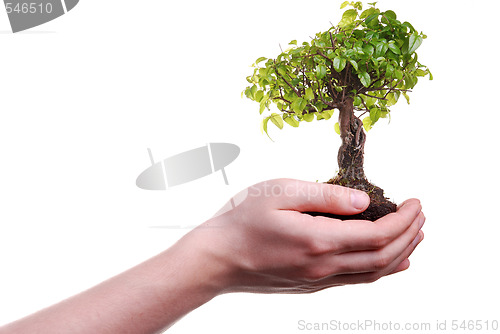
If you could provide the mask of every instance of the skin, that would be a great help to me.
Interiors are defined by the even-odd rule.
[[[356,214],[366,209],[370,199],[365,193],[337,186],[286,179],[279,179],[259,183],[247,189],[231,201],[231,209],[215,216],[188,233],[169,249],[129,270],[67,300],[0,328],[0,334],[13,333],[162,333],[186,314],[220,294],[235,292],[270,293],[309,293],[341,285],[373,282],[384,276],[405,270],[410,266],[408,258],[423,238],[422,227],[425,220],[419,200],[411,199],[401,204],[397,211],[374,222],[364,221],[341,221],[318,216],[314,217],[303,213],[309,211],[339,214]]]

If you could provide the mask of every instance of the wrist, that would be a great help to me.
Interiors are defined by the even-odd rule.
[[[231,252],[231,245],[229,245],[226,237],[229,232],[227,229],[231,226],[224,223],[224,217],[218,217],[210,219],[186,235],[172,247],[172,251],[178,252],[180,258],[183,258],[187,267],[182,269],[184,274],[194,279],[194,284],[193,289],[196,290],[199,296],[205,296],[207,301],[219,295],[229,291],[232,284],[232,278],[236,269]]]
[[[181,316],[209,301],[215,297],[227,291],[230,281],[232,269],[230,258],[226,256],[226,249],[223,238],[223,228],[219,219],[215,218],[204,223],[187,234],[171,247],[152,260],[157,268],[156,287],[159,296],[163,296],[166,302],[174,297],[179,299],[175,304],[184,309],[177,315]]]

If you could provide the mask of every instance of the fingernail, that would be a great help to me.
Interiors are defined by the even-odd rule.
[[[368,195],[368,194],[365,193],[361,191],[351,191],[350,197],[351,199],[351,205],[355,208],[359,210],[365,209],[369,204],[370,199]]]

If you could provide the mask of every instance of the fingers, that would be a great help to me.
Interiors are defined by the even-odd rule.
[[[270,201],[277,209],[292,210],[302,212],[320,212],[344,215],[356,214],[365,210],[369,204],[369,196],[364,192],[344,187],[328,184],[286,179],[279,179],[261,183],[255,186],[254,192],[262,194],[264,192],[270,195]]]
[[[315,286],[321,286],[322,288],[349,284],[371,283],[376,281],[382,277],[396,273],[407,269],[410,263],[408,258],[423,239],[423,233],[418,233],[418,234],[414,241],[391,263],[381,270],[366,272],[335,275],[327,276],[317,280],[314,283]]]
[[[401,263],[410,256],[414,249],[423,238],[423,234],[420,230],[425,219],[423,213],[420,213],[414,221],[411,227],[406,230],[403,234],[385,247],[381,249],[366,251],[359,251],[340,254],[326,254],[315,257],[313,261],[308,268],[307,272],[309,277],[314,277],[318,279],[331,276],[358,274],[368,273],[373,276],[379,274],[383,276],[398,270],[402,270],[407,268],[397,268]]]
[[[409,259],[405,259],[397,266],[395,270],[394,270],[390,273],[387,275],[391,275],[408,269],[410,265],[410,263]]]
[[[396,272],[404,270],[406,268],[408,268],[409,264],[408,258],[412,253],[416,247],[423,239],[423,234],[418,236],[412,244],[392,263],[388,266],[382,270],[372,272],[357,274],[347,275],[350,277],[345,277],[347,284],[369,283],[374,282],[381,278],[381,277],[389,275]]]
[[[386,246],[384,248],[370,251],[350,252],[331,257],[333,261],[333,267],[337,267],[335,270],[340,273],[357,273],[379,271],[385,270],[391,265],[396,262],[400,263],[403,259],[398,262],[401,257],[408,257],[420,241],[422,237],[419,233],[422,226],[425,220],[423,213],[420,213],[412,224],[402,235]]]
[[[421,205],[418,200],[413,199],[407,201],[399,207],[398,211],[390,214],[374,222],[358,220],[346,221],[335,220],[324,217],[313,217],[303,214],[300,220],[290,214],[290,228],[301,230],[295,233],[302,236],[310,241],[311,255],[332,254],[339,254],[357,251],[375,250],[384,248],[400,236],[414,224],[413,228],[409,233],[409,239],[412,233],[416,234],[420,222],[415,222],[421,211]]]

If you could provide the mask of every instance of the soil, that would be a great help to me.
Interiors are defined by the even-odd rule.
[[[365,191],[370,197],[370,205],[364,212],[354,215],[338,215],[326,213],[308,213],[315,216],[319,215],[342,220],[365,220],[374,221],[388,214],[396,211],[397,205],[384,196],[384,190],[374,185],[364,178],[355,180],[342,178],[338,176],[325,183],[339,185]]]

